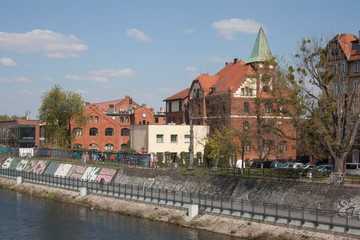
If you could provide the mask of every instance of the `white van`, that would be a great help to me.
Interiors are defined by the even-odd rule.
[[[356,175],[360,176],[360,163],[346,163],[346,174],[349,175]]]

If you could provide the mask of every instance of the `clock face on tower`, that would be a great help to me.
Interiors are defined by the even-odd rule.
[[[147,115],[145,114],[147,113],[144,113],[142,115],[144,119]]]

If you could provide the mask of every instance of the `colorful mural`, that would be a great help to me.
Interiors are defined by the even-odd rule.
[[[19,171],[23,171],[26,166],[27,166],[28,162],[28,160],[21,160],[21,162],[17,165],[16,170]]]
[[[86,168],[87,167],[83,166],[74,165],[70,170],[67,176],[68,177],[76,179],[80,179],[84,173],[86,169]]]
[[[2,166],[2,169],[8,169],[13,159],[14,158],[9,158],[7,159],[6,159]]]
[[[95,181],[100,182],[103,177],[105,183],[107,183],[111,182],[112,179],[116,173],[116,170],[115,169],[103,168],[98,175]]]
[[[56,176],[65,177],[66,177],[73,165],[71,164],[60,164],[60,165],[54,175]]]
[[[102,168],[96,167],[88,167],[81,178],[81,180],[95,181],[101,169]]]
[[[60,165],[60,163],[56,162],[50,162],[50,163],[44,172],[44,175],[47,175],[54,176],[54,175],[56,171]]]

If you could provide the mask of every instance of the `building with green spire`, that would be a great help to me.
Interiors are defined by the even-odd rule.
[[[252,53],[249,59],[246,63],[247,64],[258,62],[263,62],[267,60],[272,57],[271,54],[270,49],[267,42],[264,32],[263,28],[261,27],[260,27],[255,43],[253,48]]]

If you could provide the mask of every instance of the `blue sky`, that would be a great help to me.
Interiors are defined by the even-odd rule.
[[[250,57],[259,27],[263,26],[272,54],[286,58],[290,61],[298,42],[304,37],[324,35],[332,37],[337,33],[348,33],[358,35],[360,28],[358,11],[360,4],[359,0],[337,1],[330,0],[276,1],[261,0],[255,1],[229,0],[183,0],[179,1],[135,0],[70,0],[53,1],[1,0],[0,5],[0,114],[17,115],[24,115],[26,110],[30,110],[32,119],[36,119],[43,92],[49,90],[56,84],[67,90],[81,93],[85,100],[93,103],[121,99],[129,94],[137,104],[145,103],[156,110],[165,106],[164,99],[190,86],[192,80],[202,73],[216,74],[223,67],[225,62],[238,58],[245,61]]]

